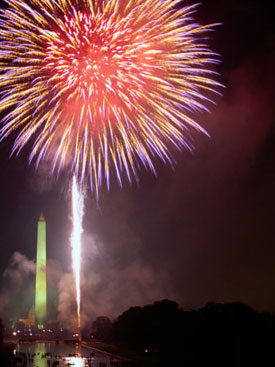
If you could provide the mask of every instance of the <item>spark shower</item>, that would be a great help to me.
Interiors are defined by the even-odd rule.
[[[205,42],[206,36],[215,25],[199,25],[192,18],[198,4],[180,8],[180,0],[129,0],[125,6],[125,0],[31,0],[27,1],[6,0],[7,8],[0,10],[0,111],[5,111],[0,132],[1,140],[14,132],[15,139],[12,152],[18,154],[26,144],[31,148],[29,161],[36,160],[36,167],[43,160],[51,161],[51,171],[59,173],[63,169],[76,176],[81,186],[88,177],[91,189],[98,195],[100,186],[105,182],[108,188],[112,172],[122,186],[122,172],[131,181],[138,178],[138,171],[143,167],[155,173],[154,160],[159,159],[167,163],[173,164],[172,149],[193,148],[190,138],[193,129],[207,133],[191,116],[193,111],[206,110],[205,103],[209,101],[209,92],[216,92],[220,84],[213,79],[215,73],[211,65],[217,63],[217,55],[210,51]]]
[[[80,282],[81,260],[81,236],[83,231],[82,224],[82,220],[84,212],[83,193],[81,193],[79,189],[77,183],[76,178],[74,175],[72,185],[72,218],[73,228],[71,236],[72,258],[72,262],[73,270],[75,277],[76,298],[77,304],[77,327],[79,339],[81,339],[81,334],[80,329],[81,329],[80,306]]]

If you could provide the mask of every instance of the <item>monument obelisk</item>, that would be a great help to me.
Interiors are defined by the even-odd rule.
[[[35,314],[36,322],[39,329],[44,328],[45,323],[47,314],[47,295],[46,272],[46,222],[43,213],[41,213],[38,223],[37,234],[37,245],[36,268],[36,272],[35,295]]]

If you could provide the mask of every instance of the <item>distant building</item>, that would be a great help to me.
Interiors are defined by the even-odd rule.
[[[28,314],[28,318],[26,319],[22,318],[18,319],[18,322],[22,322],[26,328],[30,328],[36,325],[35,315],[34,308],[35,307],[32,307],[29,312]]]

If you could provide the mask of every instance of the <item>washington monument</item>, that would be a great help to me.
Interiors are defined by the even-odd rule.
[[[37,238],[37,245],[36,268],[36,272],[35,295],[35,314],[36,322],[39,328],[43,328],[46,320],[47,314],[47,296],[46,273],[46,222],[43,214],[41,213],[38,223]]]

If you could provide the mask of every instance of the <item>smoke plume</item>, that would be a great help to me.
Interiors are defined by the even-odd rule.
[[[8,265],[3,274],[3,288],[0,294],[0,310],[5,316],[18,317],[23,316],[27,314],[31,306],[30,302],[33,296],[34,292],[32,288],[33,280],[33,276],[35,273],[35,264],[34,260],[30,260],[24,255],[18,252],[14,252],[10,260]],[[18,298],[22,300],[22,302],[18,302]]]

